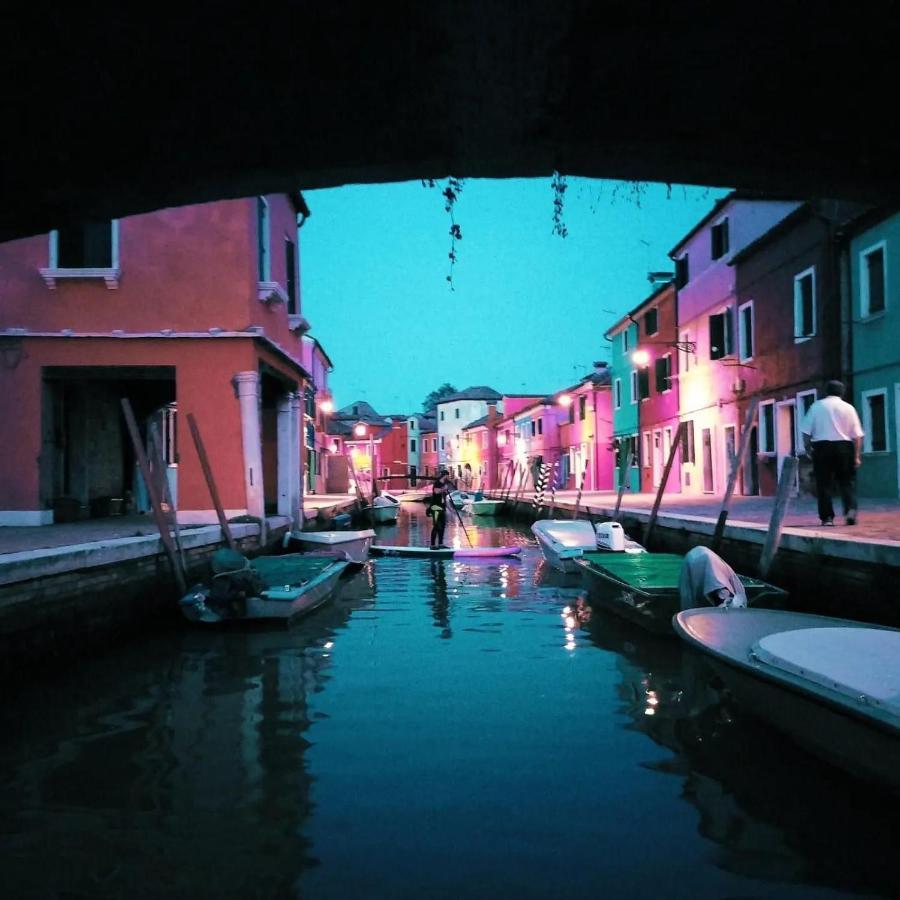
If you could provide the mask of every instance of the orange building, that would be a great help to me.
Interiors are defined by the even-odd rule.
[[[120,399],[130,400],[144,440],[155,434],[181,522],[215,522],[215,513],[183,415],[195,414],[227,516],[280,514],[302,522],[303,399],[309,380],[301,355],[301,335],[309,328],[300,311],[298,232],[309,212],[300,194],[247,198],[166,210],[106,222],[63,226],[57,231],[0,245],[0,418],[7,436],[0,476],[0,524],[32,525],[147,508],[146,492],[123,421]]]

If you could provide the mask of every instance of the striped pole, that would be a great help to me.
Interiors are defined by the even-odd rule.
[[[555,497],[557,485],[557,471],[559,464],[558,460],[553,463],[550,481],[551,493],[551,503],[549,516],[550,520],[554,518],[556,510],[556,501]]]
[[[533,500],[533,505],[536,517],[539,517],[543,504],[544,495],[549,477],[550,467],[549,463],[542,463],[539,470],[535,493]]]

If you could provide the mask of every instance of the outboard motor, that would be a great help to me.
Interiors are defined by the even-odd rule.
[[[595,525],[595,529],[598,549],[619,552],[624,552],[626,548],[626,539],[624,531],[620,523],[614,522],[603,522]]]

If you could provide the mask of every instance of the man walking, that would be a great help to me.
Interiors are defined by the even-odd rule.
[[[819,517],[823,526],[834,526],[834,512],[832,497],[833,483],[837,481],[841,496],[846,525],[855,525],[857,520],[856,470],[861,463],[862,440],[864,433],[857,413],[853,406],[843,400],[844,384],[833,379],[826,384],[826,396],[812,404],[800,426],[806,452],[811,455],[816,483]]]

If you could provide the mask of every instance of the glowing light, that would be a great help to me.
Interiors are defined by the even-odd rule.
[[[333,649],[334,643],[330,641],[326,643],[325,642],[324,648],[327,650]]]
[[[354,434],[360,437],[365,436],[367,430],[365,424],[359,423],[354,428]]]
[[[334,408],[333,401],[326,399],[319,402],[319,406],[320,410],[325,413],[331,413]]]
[[[497,445],[502,447],[506,445],[507,441],[506,435],[503,433],[499,433],[497,436]]]
[[[648,351],[643,349],[637,349],[632,355],[632,360],[636,365],[643,366],[649,362],[650,358]]]
[[[572,405],[573,400],[572,396],[567,393],[564,393],[558,397],[558,404],[564,407],[568,407]]]
[[[655,715],[655,710],[653,707],[649,707],[644,710],[645,717],[646,716],[651,716]]]
[[[566,617],[566,627],[569,629],[575,629],[577,622],[576,617],[571,615]]]

